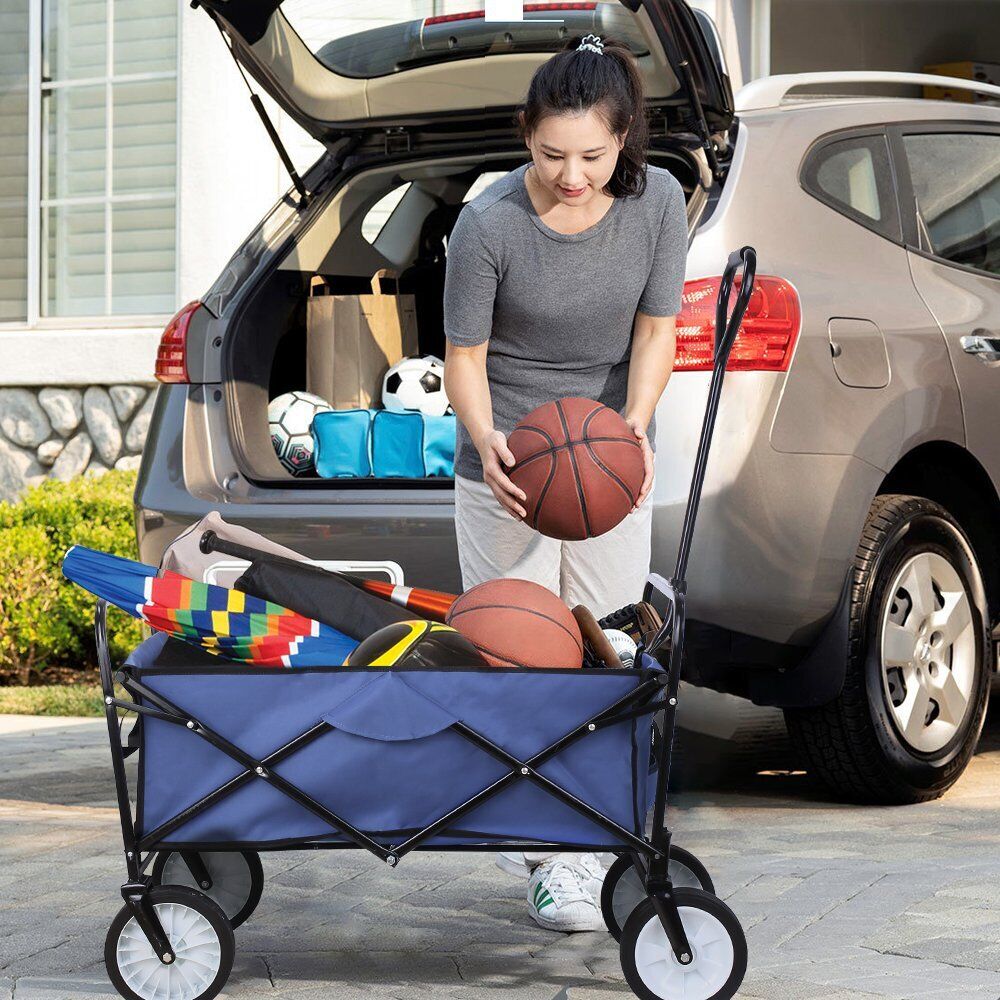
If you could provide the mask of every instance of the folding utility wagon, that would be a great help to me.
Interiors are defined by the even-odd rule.
[[[671,846],[664,813],[684,633],[684,575],[725,366],[753,285],[755,254],[745,247],[729,259],[718,305],[715,366],[675,572],[669,581],[651,574],[645,596],[665,601],[665,622],[634,668],[601,669],[309,667],[259,668],[223,663],[161,633],[140,645],[119,669],[112,669],[106,634],[106,603],[97,602],[96,635],[128,872],[123,907],[109,930],[104,953],[110,977],[122,996],[134,1000],[205,1000],[221,991],[232,967],[235,927],[250,916],[260,897],[264,880],[257,851],[365,848],[392,868],[414,849],[600,851],[619,855],[606,878],[601,904],[609,930],[620,940],[623,969],[631,989],[646,1000],[717,1000],[734,996],[746,970],[744,932],[695,857]],[[124,760],[138,750],[137,812],[132,814]],[[139,720],[124,746],[117,709],[138,713]],[[744,280],[730,321],[726,320],[729,294],[741,263]],[[655,713],[663,714],[663,735],[651,755]],[[651,834],[644,832],[649,807],[653,810]],[[130,699],[116,697],[115,683],[127,690]]]

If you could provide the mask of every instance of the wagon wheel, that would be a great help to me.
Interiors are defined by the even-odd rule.
[[[742,983],[747,967],[747,944],[743,929],[730,908],[715,896],[698,889],[684,888],[673,892],[680,918],[692,951],[690,964],[682,965],[674,954],[651,899],[647,898],[638,905],[626,922],[620,942],[621,962],[626,981],[639,1000],[732,1000]]]
[[[221,906],[234,929],[246,921],[258,905],[263,891],[263,871],[258,854],[253,851],[203,852],[190,852],[203,865],[211,882],[208,887],[201,883],[192,871],[184,856],[187,852],[167,850],[159,852],[152,867],[151,876],[153,885],[178,885],[196,889]]]
[[[642,876],[636,869],[632,854],[626,854],[618,857],[605,876],[601,896],[601,909],[608,930],[616,941],[620,941],[622,929],[629,916],[638,904],[647,898]],[[669,860],[669,876],[674,887],[698,888],[714,895],[716,889],[705,866],[690,851],[671,845]]]
[[[105,943],[105,963],[112,984],[126,1000],[211,1000],[222,990],[231,972],[234,955],[233,931],[226,916],[218,905],[200,892],[180,886],[157,886],[149,890],[149,900],[173,950],[174,960],[166,965],[154,951],[128,906],[123,906],[111,924]]]

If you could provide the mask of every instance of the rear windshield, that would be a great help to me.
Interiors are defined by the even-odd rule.
[[[487,20],[480,0],[351,0],[284,0],[281,9],[288,21],[323,64],[341,76],[365,78],[384,76],[425,64],[515,52],[554,52],[561,49],[569,38],[591,33],[625,42],[637,57],[648,54],[648,48],[631,13],[619,2],[563,2],[523,4],[523,21]]]

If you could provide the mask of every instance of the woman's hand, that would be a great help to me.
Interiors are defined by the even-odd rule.
[[[476,444],[482,461],[484,480],[491,489],[499,504],[513,517],[519,520],[526,516],[526,511],[518,501],[526,501],[526,494],[510,480],[504,470],[504,466],[513,466],[516,460],[507,445],[507,438],[500,430],[490,430]]]
[[[634,417],[630,418],[626,417],[626,422],[635,435],[639,442],[642,453],[645,473],[643,482],[637,500],[630,513],[636,511],[644,501],[651,488],[654,474],[654,456],[645,431],[644,423],[640,418]]]

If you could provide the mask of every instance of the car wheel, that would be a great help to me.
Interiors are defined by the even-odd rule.
[[[851,597],[847,671],[840,697],[821,708],[786,710],[789,731],[814,772],[839,793],[858,801],[903,804],[938,798],[960,777],[975,749],[985,716],[989,685],[989,649],[985,592],[975,553],[959,525],[942,506],[925,498],[893,494],[874,498],[855,558]]]

